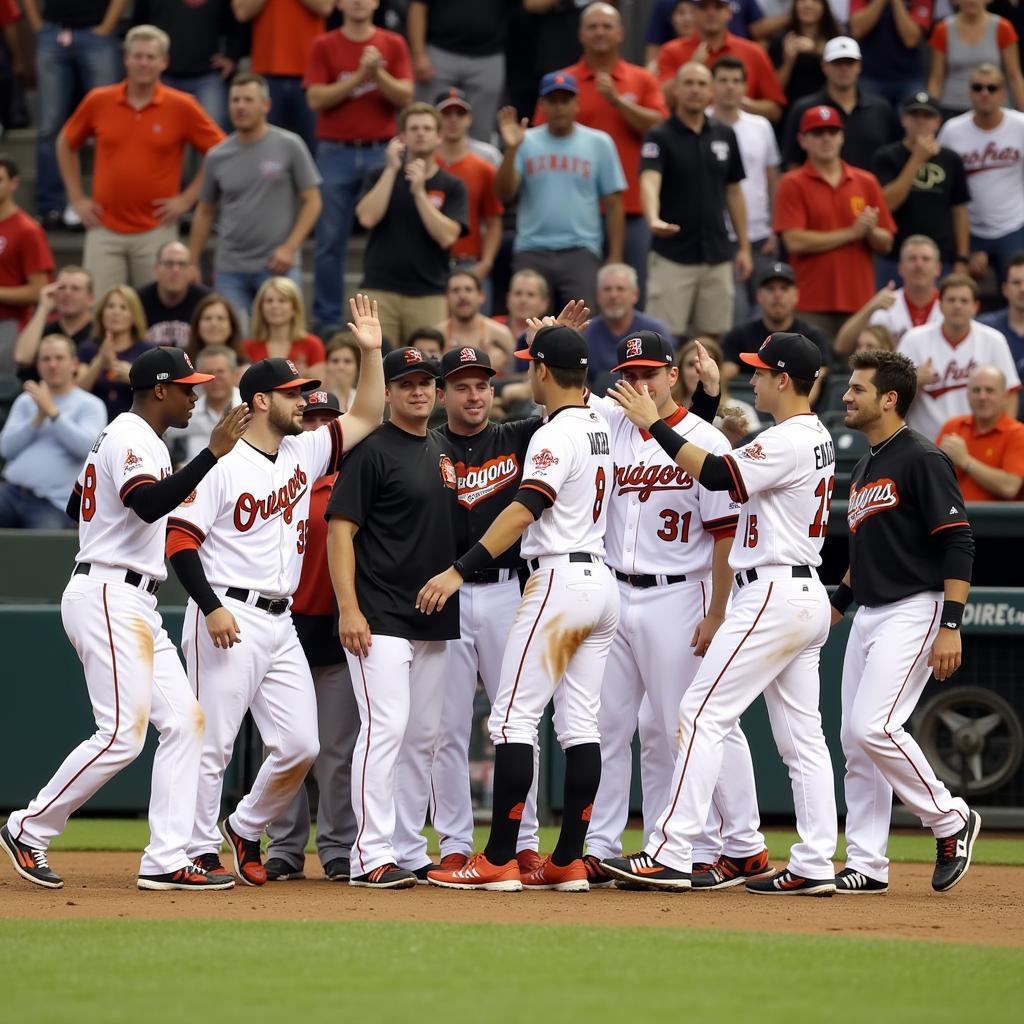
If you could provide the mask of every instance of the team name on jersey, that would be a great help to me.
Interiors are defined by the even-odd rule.
[[[638,502],[646,503],[655,491],[669,491],[688,490],[694,487],[694,479],[680,467],[674,464],[661,466],[641,463],[637,465],[614,466],[614,480],[620,496],[629,493],[636,493]]]
[[[291,524],[295,504],[305,492],[307,483],[307,476],[299,465],[288,482],[269,494],[266,498],[258,499],[250,492],[243,492],[236,501],[234,513],[234,525],[238,531],[245,532],[252,528],[258,518],[268,520],[280,512],[286,524]]]
[[[815,468],[820,470],[835,463],[834,443],[830,440],[814,446],[815,456]]]
[[[606,455],[610,454],[610,446],[609,435],[603,431],[597,432],[588,432],[591,454],[593,455],[602,454]]]
[[[896,507],[901,503],[895,481],[889,478],[881,478],[864,484],[860,489],[855,485],[851,485],[847,516],[850,533],[855,533],[861,523],[871,516]]]
[[[517,455],[507,454],[489,460],[479,466],[467,466],[461,462],[454,463],[457,475],[458,503],[463,507],[469,509],[510,485],[518,478],[520,470]]]
[[[525,160],[525,170],[528,177],[543,172],[559,172],[577,174],[584,180],[590,179],[592,173],[590,160],[564,154],[552,153],[529,157]]]
[[[975,149],[961,154],[967,175],[971,175],[983,171],[1003,167],[1009,167],[1019,162],[1021,155],[1020,150],[1013,146],[998,147],[996,143],[989,141],[983,150]]]
[[[954,359],[949,361],[937,380],[923,388],[924,392],[931,397],[937,398],[951,391],[965,388],[969,377],[977,365],[973,358],[965,365],[958,364]]]

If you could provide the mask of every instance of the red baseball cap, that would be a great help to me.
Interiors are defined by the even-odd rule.
[[[810,107],[803,114],[800,121],[799,132],[806,133],[821,128],[834,128],[843,129],[843,123],[840,113],[835,107],[823,104]]]

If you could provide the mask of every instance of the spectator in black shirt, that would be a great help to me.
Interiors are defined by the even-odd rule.
[[[939,144],[935,137],[942,122],[938,104],[925,92],[917,92],[903,105],[901,120],[905,134],[902,141],[885,146],[876,152],[872,168],[883,187],[884,196],[898,228],[892,251],[899,252],[904,241],[911,235],[920,234],[931,237],[939,248],[944,273],[955,272],[968,273],[970,249],[967,205],[970,199],[963,162],[958,153]],[[897,260],[881,256],[875,263],[879,286],[890,280],[900,282]]]
[[[158,251],[153,281],[138,290],[148,326],[146,340],[158,345],[172,345],[184,349],[189,341],[192,319],[197,305],[211,291],[204,286],[190,283],[189,277],[194,267],[189,250],[182,242],[166,242]]]
[[[646,136],[641,151],[640,189],[643,212],[653,235],[648,271],[647,313],[665,323],[676,336],[696,331],[718,337],[731,327],[734,297],[733,250],[725,225],[726,210],[738,240],[735,258],[736,279],[744,282],[752,271],[752,258],[747,232],[746,209],[740,185],[745,172],[733,129],[705,116],[712,99],[711,72],[703,64],[691,62],[679,67],[675,82],[675,113]]]
[[[840,155],[842,160],[861,169],[870,170],[875,152],[883,146],[901,138],[900,124],[888,102],[858,88],[861,65],[860,46],[850,37],[840,36],[830,40],[825,47],[821,66],[826,79],[826,87],[790,107],[782,145],[784,163],[791,168],[804,164],[805,154],[798,142],[799,125],[804,112],[811,107],[829,105],[838,109],[843,118],[844,144]]]
[[[440,114],[427,103],[413,103],[399,114],[399,135],[388,144],[385,167],[370,173],[355,212],[360,224],[370,232],[364,262],[364,278],[361,286],[378,305],[383,335],[394,344],[401,344],[417,326],[442,322],[447,310],[445,293],[449,267],[449,249],[468,229],[468,201],[465,183],[439,167],[434,157],[440,142]]]
[[[793,0],[791,12],[785,28],[770,41],[768,52],[787,99],[787,105],[791,108],[795,102],[823,88],[826,82],[821,63],[824,48],[828,40],[839,35],[840,31],[827,0]]]

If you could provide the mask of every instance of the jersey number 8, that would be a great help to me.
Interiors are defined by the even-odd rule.
[[[596,523],[600,517],[606,492],[606,474],[603,467],[598,467],[595,478],[595,488],[596,494],[593,507],[593,521]]]
[[[95,467],[91,463],[86,466],[83,481],[83,487],[81,496],[80,515],[82,520],[88,522],[94,517],[96,509],[96,501],[95,492],[97,481]]]

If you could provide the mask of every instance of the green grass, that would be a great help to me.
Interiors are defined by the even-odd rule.
[[[989,1024],[1019,1019],[1019,979],[1024,968],[1024,950],[838,938],[645,929],[375,922],[352,923],[175,921],[155,922],[90,921],[66,922],[0,922],[0,963],[6,965],[3,998],[5,1020],[53,1024],[176,1024],[205,1017],[221,1022],[300,1021],[444,1022],[448,1024],[578,1020],[588,1022],[709,1020],[723,1022],[863,1024],[873,1020],[934,1024],[938,1021],[984,1020]]]
[[[113,850],[142,851],[148,840],[148,826],[144,820],[128,819],[83,819],[71,819],[65,833],[52,842],[51,850]],[[1002,837],[988,839],[984,831],[972,857],[976,864],[1024,866],[1024,844],[1021,840]],[[935,843],[928,833],[915,834],[896,834],[890,838],[889,855],[893,861],[927,863],[935,861]],[[766,831],[770,854],[775,859],[786,859],[790,845],[796,841],[796,833],[784,830]],[[625,851],[630,852],[642,848],[643,838],[638,830],[626,832],[623,840]],[[544,827],[541,831],[541,850],[548,851],[554,847],[558,829]],[[476,849],[482,848],[487,836],[487,828],[477,828],[476,833]],[[427,829],[432,851],[437,852],[436,835]],[[842,860],[845,845],[841,834],[837,859]],[[312,853],[314,848],[311,844],[308,848]]]

